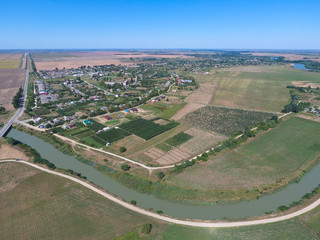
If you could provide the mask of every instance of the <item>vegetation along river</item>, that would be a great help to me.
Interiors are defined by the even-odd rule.
[[[36,137],[20,131],[12,129],[8,135],[30,146],[38,151],[41,156],[56,165],[56,167],[64,169],[71,169],[87,177],[87,180],[92,182],[111,193],[127,201],[136,200],[138,205],[146,209],[152,208],[155,210],[161,210],[166,214],[178,218],[184,218],[208,220],[212,220],[225,218],[234,219],[257,216],[261,215],[269,211],[275,211],[280,205],[289,205],[295,201],[299,201],[303,195],[310,192],[317,187],[320,182],[320,163],[309,172],[297,183],[292,183],[282,190],[270,195],[267,195],[256,200],[244,201],[232,204],[219,204],[212,206],[194,206],[174,203],[154,197],[153,195],[142,194],[127,188],[117,182],[94,168],[79,161],[75,157],[66,155],[57,150],[51,145]]]

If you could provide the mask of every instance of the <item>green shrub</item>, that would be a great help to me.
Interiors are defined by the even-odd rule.
[[[131,167],[128,165],[124,163],[125,164],[121,164],[121,169],[124,171],[128,171]]]
[[[144,224],[141,226],[141,233],[149,234],[151,232],[152,228],[152,224],[148,223]]]

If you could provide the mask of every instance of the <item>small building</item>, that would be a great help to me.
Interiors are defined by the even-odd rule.
[[[133,112],[138,112],[138,109],[136,108],[131,108],[130,110]]]
[[[84,126],[85,125],[88,125],[93,123],[91,120],[87,119],[83,121]]]
[[[130,113],[130,110],[128,109],[125,110],[126,113]]]
[[[107,115],[103,117],[105,118],[104,119],[108,120],[108,121],[113,119],[111,116]]]

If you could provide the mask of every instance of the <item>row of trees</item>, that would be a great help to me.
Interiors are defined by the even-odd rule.
[[[15,109],[19,108],[22,96],[23,96],[23,90],[21,86],[18,91],[14,97],[12,101],[12,105],[13,105]]]

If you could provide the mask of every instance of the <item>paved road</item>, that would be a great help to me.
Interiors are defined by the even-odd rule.
[[[3,137],[7,132],[15,121],[22,115],[25,109],[26,108],[24,108],[27,96],[28,83],[29,79],[29,55],[27,55],[26,60],[26,73],[23,95],[20,105],[17,111],[13,117],[8,121],[0,131],[0,137]]]
[[[308,206],[297,211],[289,214],[277,217],[255,220],[242,221],[228,222],[224,221],[220,222],[216,222],[193,220],[184,220],[176,219],[172,217],[168,216],[160,215],[156,213],[148,211],[142,208],[135,206],[120,199],[111,194],[106,192],[79,179],[62,173],[46,169],[35,164],[21,160],[18,161],[14,160],[2,160],[0,163],[12,162],[16,162],[25,164],[48,173],[59,176],[80,184],[85,187],[118,204],[137,213],[171,223],[182,225],[197,227],[216,228],[223,228],[236,227],[256,225],[278,222],[294,218],[303,214],[315,208],[320,205],[320,198],[316,201]]]

